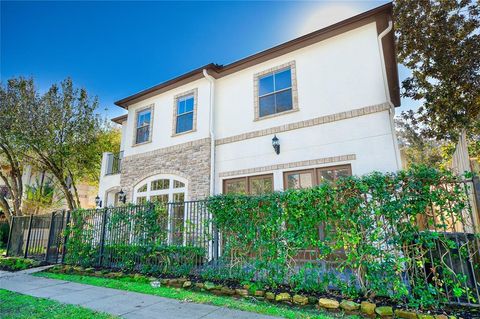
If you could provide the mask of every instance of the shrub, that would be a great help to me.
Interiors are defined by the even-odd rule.
[[[174,245],[167,245],[166,214],[165,206],[149,204],[144,206],[129,206],[111,210],[79,210],[72,212],[72,219],[67,232],[68,240],[65,261],[70,264],[86,267],[105,267],[119,269],[125,271],[139,271],[143,273],[160,274],[168,273],[181,275],[190,273],[194,267],[203,263],[206,252],[202,247]],[[104,242],[101,242],[101,231],[105,231]],[[105,228],[101,227],[105,221]]]
[[[256,279],[274,287],[287,284],[295,290],[323,291],[334,288],[340,290],[343,295],[354,297],[388,296],[396,300],[409,301],[411,305],[419,307],[435,306],[447,300],[446,289],[456,292],[460,298],[473,298],[465,283],[465,276],[455,273],[442,255],[448,246],[451,257],[458,259],[468,259],[476,253],[474,236],[461,242],[452,240],[447,233],[452,231],[452,221],[465,225],[469,225],[465,185],[449,172],[443,172],[424,167],[416,167],[408,171],[401,171],[395,174],[374,173],[360,177],[353,176],[341,179],[333,183],[326,183],[310,189],[291,190],[254,197],[242,195],[220,195],[212,197],[208,202],[208,207],[224,240],[222,265],[228,269],[218,270],[218,275],[236,277],[247,269],[244,280]],[[302,254],[309,255],[309,263],[300,263],[297,257]],[[208,269],[208,277],[215,277],[215,269]],[[464,241],[470,241],[470,251]]]
[[[39,266],[40,262],[30,259],[21,258],[17,257],[0,257],[0,270],[9,271],[18,271],[27,269]]]
[[[9,233],[9,226],[8,222],[0,222],[0,248],[5,247],[6,247],[8,239]]]
[[[325,292],[333,289],[350,298],[384,296],[418,307],[435,307],[446,301],[449,295],[464,301],[474,301],[466,275],[457,272],[447,260],[451,257],[458,262],[473,259],[478,251],[478,234],[466,234],[461,238],[455,237],[456,225],[464,225],[463,233],[471,230],[469,208],[465,185],[453,174],[424,167],[415,167],[395,174],[374,173],[359,177],[353,176],[340,179],[334,183],[325,183],[314,188],[273,193],[260,196],[222,195],[211,197],[206,204],[214,224],[221,234],[221,259],[205,263],[206,252],[203,248],[187,246],[168,238],[168,214],[163,205],[129,206],[107,210],[74,211],[68,233],[66,262],[87,267],[102,266],[153,274],[198,275],[210,281],[222,280],[242,282],[256,282],[256,285],[277,288],[287,284],[293,291]],[[209,224],[200,227],[207,230],[213,225]],[[301,263],[299,255],[305,256]]]

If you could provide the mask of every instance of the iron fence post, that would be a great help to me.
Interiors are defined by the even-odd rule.
[[[30,214],[29,225],[29,229],[28,229],[26,245],[25,247],[24,258],[27,258],[28,254],[28,250],[30,241],[31,232],[33,217],[33,213],[31,216]]]
[[[51,237],[52,227],[54,220],[55,213],[54,210],[51,214],[51,217],[49,227],[48,235],[47,240],[47,244],[45,256],[45,262],[49,261],[48,260],[50,247],[51,245]]]
[[[107,208],[104,208],[103,212],[102,221],[102,230],[100,240],[100,248],[99,265],[100,267],[103,263],[104,247],[105,242],[106,224],[107,212]]]
[[[213,224],[213,254],[214,264],[216,265],[218,261],[219,253],[219,235],[218,230],[214,222]]]
[[[67,211],[67,214],[65,224],[65,231],[63,243],[62,256],[61,263],[63,264],[64,262],[67,249],[68,234],[70,218],[70,211]]]
[[[6,253],[7,258],[9,256],[9,252],[11,243],[12,232],[14,223],[15,221],[15,216],[12,216],[12,218],[11,222],[9,226],[9,234],[7,242]]]

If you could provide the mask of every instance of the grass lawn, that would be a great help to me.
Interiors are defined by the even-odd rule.
[[[255,300],[237,299],[229,297],[217,296],[213,294],[174,288],[162,286],[158,288],[154,288],[148,283],[140,282],[136,282],[130,278],[110,279],[112,278],[101,278],[69,274],[62,274],[43,272],[34,275],[38,276],[98,286],[130,291],[160,296],[168,298],[208,304],[269,315],[287,318],[302,318],[321,319],[344,318],[352,319],[361,317],[357,316],[347,316],[340,313],[331,313],[321,312],[320,310],[304,308],[294,308],[283,305],[276,304]]]
[[[112,319],[117,317],[110,315],[97,312],[77,306],[63,304],[47,299],[32,297],[1,289],[0,290],[0,318],[5,319],[20,319],[24,318],[49,319],[59,319],[63,318],[68,319],[105,319],[109,318]]]

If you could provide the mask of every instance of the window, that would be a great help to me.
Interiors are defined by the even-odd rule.
[[[312,187],[316,185],[320,184],[324,182],[333,182],[340,177],[351,176],[351,165],[342,165],[340,166],[324,167],[320,168],[303,170],[299,171],[285,172],[284,175],[284,185],[285,189],[299,189]]]
[[[296,71],[295,62],[293,61],[274,68],[255,74],[254,81],[255,79],[255,120],[266,118],[289,111],[298,110],[296,83]]]
[[[187,181],[182,178],[167,174],[162,174],[147,178],[135,186],[133,194],[135,202],[140,205],[149,202],[161,204],[165,204],[165,211],[159,218],[159,225],[165,230],[163,239],[169,243],[179,245],[184,244],[186,234],[185,229],[188,220],[187,216],[192,217],[194,213],[189,206],[185,203],[187,187]]]
[[[188,132],[195,131],[196,127],[196,113],[197,93],[197,89],[195,89],[176,96],[175,98],[174,117],[174,126],[173,135],[175,135]]]
[[[149,108],[137,112],[136,121],[136,133],[135,144],[139,144],[144,143],[150,141],[150,137],[151,115],[151,108]]]
[[[326,182],[333,182],[343,176],[351,176],[351,166],[349,165],[344,165],[318,168],[287,172],[284,173],[284,185],[285,189],[297,189],[308,188]],[[318,259],[319,253],[317,248],[312,247],[305,249],[300,249],[294,257],[297,263],[311,262]],[[318,225],[318,231],[319,239],[323,241],[329,238],[335,238],[336,230],[333,224],[327,227],[327,225],[323,222]],[[344,258],[344,253],[343,249],[339,249],[325,259],[328,262],[332,262],[339,258]],[[287,223],[286,227],[295,227],[295,225],[288,225]]]
[[[259,78],[259,116],[261,117],[289,110],[293,108],[292,95],[291,70],[289,67],[288,69],[279,71]]]
[[[224,180],[224,184],[223,191],[226,194],[241,194],[258,195],[273,192],[273,174],[267,175],[254,176],[238,178]]]
[[[186,183],[173,176],[165,175],[153,176],[139,183],[138,186],[134,188],[134,201],[139,204],[144,203],[148,201],[153,202],[164,202],[162,203],[171,202],[184,201],[186,189]]]
[[[168,179],[160,179],[151,182],[151,189],[152,191],[156,190],[160,190],[167,189],[169,188],[170,180]]]

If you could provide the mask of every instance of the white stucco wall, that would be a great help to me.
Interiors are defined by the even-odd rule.
[[[107,193],[114,190],[119,191],[119,189],[117,190],[120,184],[120,174],[109,175],[105,175],[107,167],[107,156],[112,153],[104,152],[102,159],[102,165],[100,175],[98,195],[101,199],[104,207],[109,206],[110,203],[108,202]],[[123,135],[122,138],[123,141]]]
[[[375,22],[362,27],[254,66],[220,79],[216,80],[215,120],[217,138],[221,138],[252,131],[304,120],[316,117],[386,102]],[[254,74],[291,61],[296,62],[299,111],[264,120],[254,121],[254,93],[253,84]]]
[[[209,136],[209,119],[210,83],[205,79],[201,79],[145,100],[130,106],[128,110],[128,119],[125,128],[126,137],[123,144],[124,156],[129,156],[175,145],[204,138]],[[197,114],[197,120],[196,131],[172,137],[174,109],[174,97],[178,94],[197,88],[198,89]],[[152,131],[151,142],[134,146],[134,136],[136,111],[142,108],[154,104],[153,119],[153,127]]]
[[[274,173],[274,190],[283,190],[283,172],[303,169],[314,167],[331,166],[351,163],[353,175],[362,175],[374,171],[389,172],[396,171],[397,167],[389,120],[389,112],[385,111],[368,115],[311,127],[294,130],[277,134],[280,141],[281,151],[278,156],[274,151],[270,135],[218,146],[216,154],[216,193],[221,193],[223,178],[217,177],[222,173],[261,167],[348,155],[355,155],[356,160],[343,161],[311,166],[300,166],[278,170],[270,170],[249,174],[254,175]],[[235,175],[224,178],[233,178]]]
[[[252,132],[350,110],[386,103],[387,99],[385,92],[381,60],[377,39],[376,26],[373,22],[364,26],[215,80],[215,109],[214,116],[216,139]],[[359,175],[375,171],[396,171],[398,167],[388,110],[377,113],[305,128],[292,130],[277,134],[281,144],[281,154],[276,156],[271,145],[271,135],[216,146],[215,176],[215,193],[222,192],[222,173],[272,165],[354,154],[356,159],[350,162],[353,174]],[[201,79],[129,106],[127,122],[122,125],[122,148],[125,157],[209,137],[209,111],[210,85],[206,79]],[[281,115],[272,118],[254,121],[254,74],[287,63],[295,60],[297,81],[299,111]],[[198,88],[197,113],[197,127],[195,132],[172,137],[174,95]],[[136,110],[154,104],[151,142],[133,147]],[[103,192],[120,183],[120,175],[103,177],[99,186]],[[274,173],[275,190],[283,190],[283,172],[294,169],[261,172]],[[347,162],[336,162],[323,165],[328,166],[343,164]],[[294,167],[295,170],[309,167]]]

